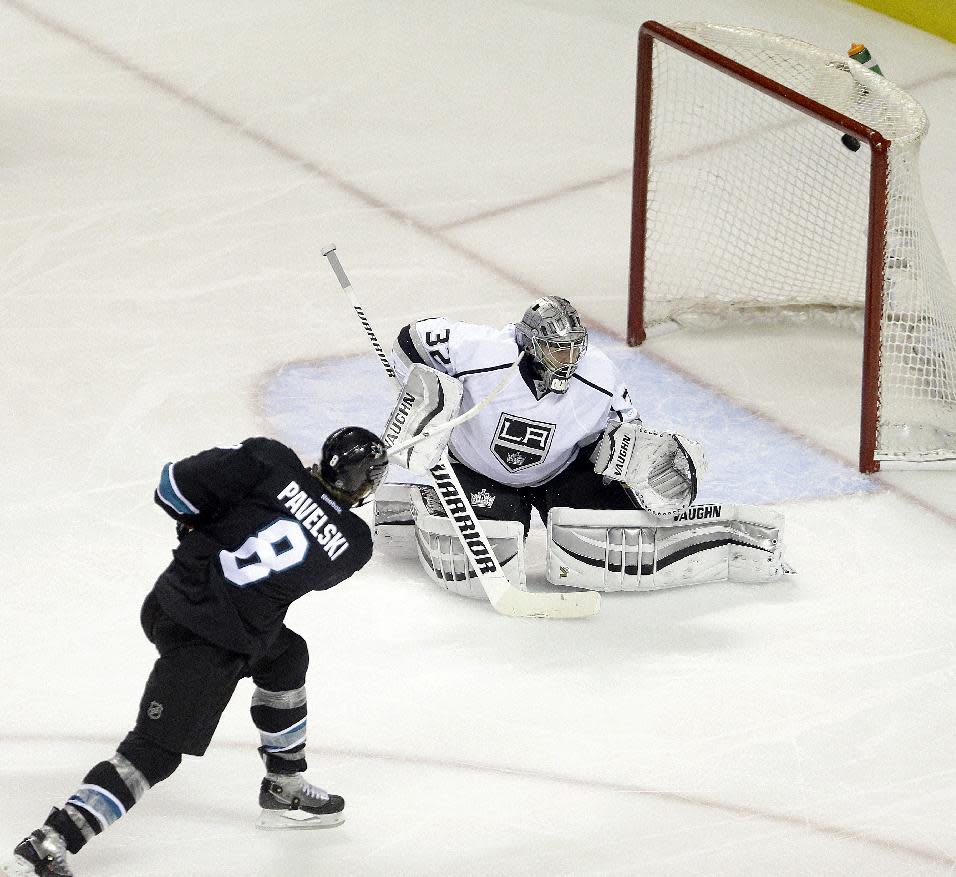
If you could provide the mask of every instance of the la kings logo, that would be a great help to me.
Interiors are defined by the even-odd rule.
[[[481,490],[471,495],[471,504],[473,508],[491,508],[495,501],[495,497],[487,489],[483,488]]]
[[[530,420],[503,412],[500,419],[492,441],[491,450],[496,459],[510,472],[517,472],[534,466],[542,462],[547,455],[556,428],[554,424]]]

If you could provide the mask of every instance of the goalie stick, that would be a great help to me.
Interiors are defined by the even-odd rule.
[[[447,449],[442,452],[438,463],[431,468],[430,475],[441,502],[465,549],[471,564],[494,609],[502,614],[514,617],[581,618],[594,615],[600,607],[600,594],[592,591],[549,593],[523,591],[513,586],[504,575],[470,503],[449,461]],[[342,288],[346,293],[388,377],[397,384],[397,378],[360,304],[332,245],[323,250]]]

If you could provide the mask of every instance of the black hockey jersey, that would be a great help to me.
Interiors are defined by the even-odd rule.
[[[191,527],[174,551],[172,562],[156,582],[155,592],[163,608],[174,620],[211,642],[254,658],[266,650],[280,629],[289,605],[308,591],[330,589],[365,565],[371,557],[372,541],[369,527],[359,516],[341,507],[287,446],[270,438],[251,438],[236,447],[211,449],[165,466],[153,498],[174,519]]]

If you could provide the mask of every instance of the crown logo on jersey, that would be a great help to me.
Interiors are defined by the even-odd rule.
[[[536,421],[504,413],[500,417],[491,445],[491,450],[496,459],[511,472],[515,472],[532,467],[542,462],[547,455],[556,428],[554,424]]]
[[[474,508],[491,508],[495,501],[495,497],[487,489],[483,488],[471,496],[471,503]]]

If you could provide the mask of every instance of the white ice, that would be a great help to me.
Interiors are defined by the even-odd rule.
[[[6,851],[77,787],[88,767],[109,755],[130,727],[154,653],[137,626],[140,601],[169,559],[173,529],[151,498],[163,462],[255,434],[279,435],[313,456],[327,430],[350,419],[380,424],[387,402],[364,336],[320,253],[333,241],[380,336],[387,341],[410,318],[437,313],[501,326],[544,291],[571,297],[633,378],[637,405],[707,439],[714,462],[713,498],[770,503],[785,513],[794,581],[763,587],[719,585],[650,594],[612,594],[589,622],[515,621],[431,587],[414,562],[380,555],[345,585],[298,602],[287,620],[310,641],[311,779],[346,796],[349,820],[335,831],[269,834],[253,830],[260,765],[242,684],[204,759],[191,759],[74,860],[79,875],[666,875],[940,875],[956,871],[956,471],[855,473],[861,341],[849,330],[674,332],[633,351],[623,346],[636,31],[642,20],[707,19],[771,29],[840,51],[864,40],[885,71],[924,104],[932,124],[921,158],[927,210],[954,270],[956,47],[843,0],[541,0],[482,2],[0,0],[0,241],[3,593],[0,639],[0,845]],[[539,527],[529,541],[533,586],[544,556]]]

